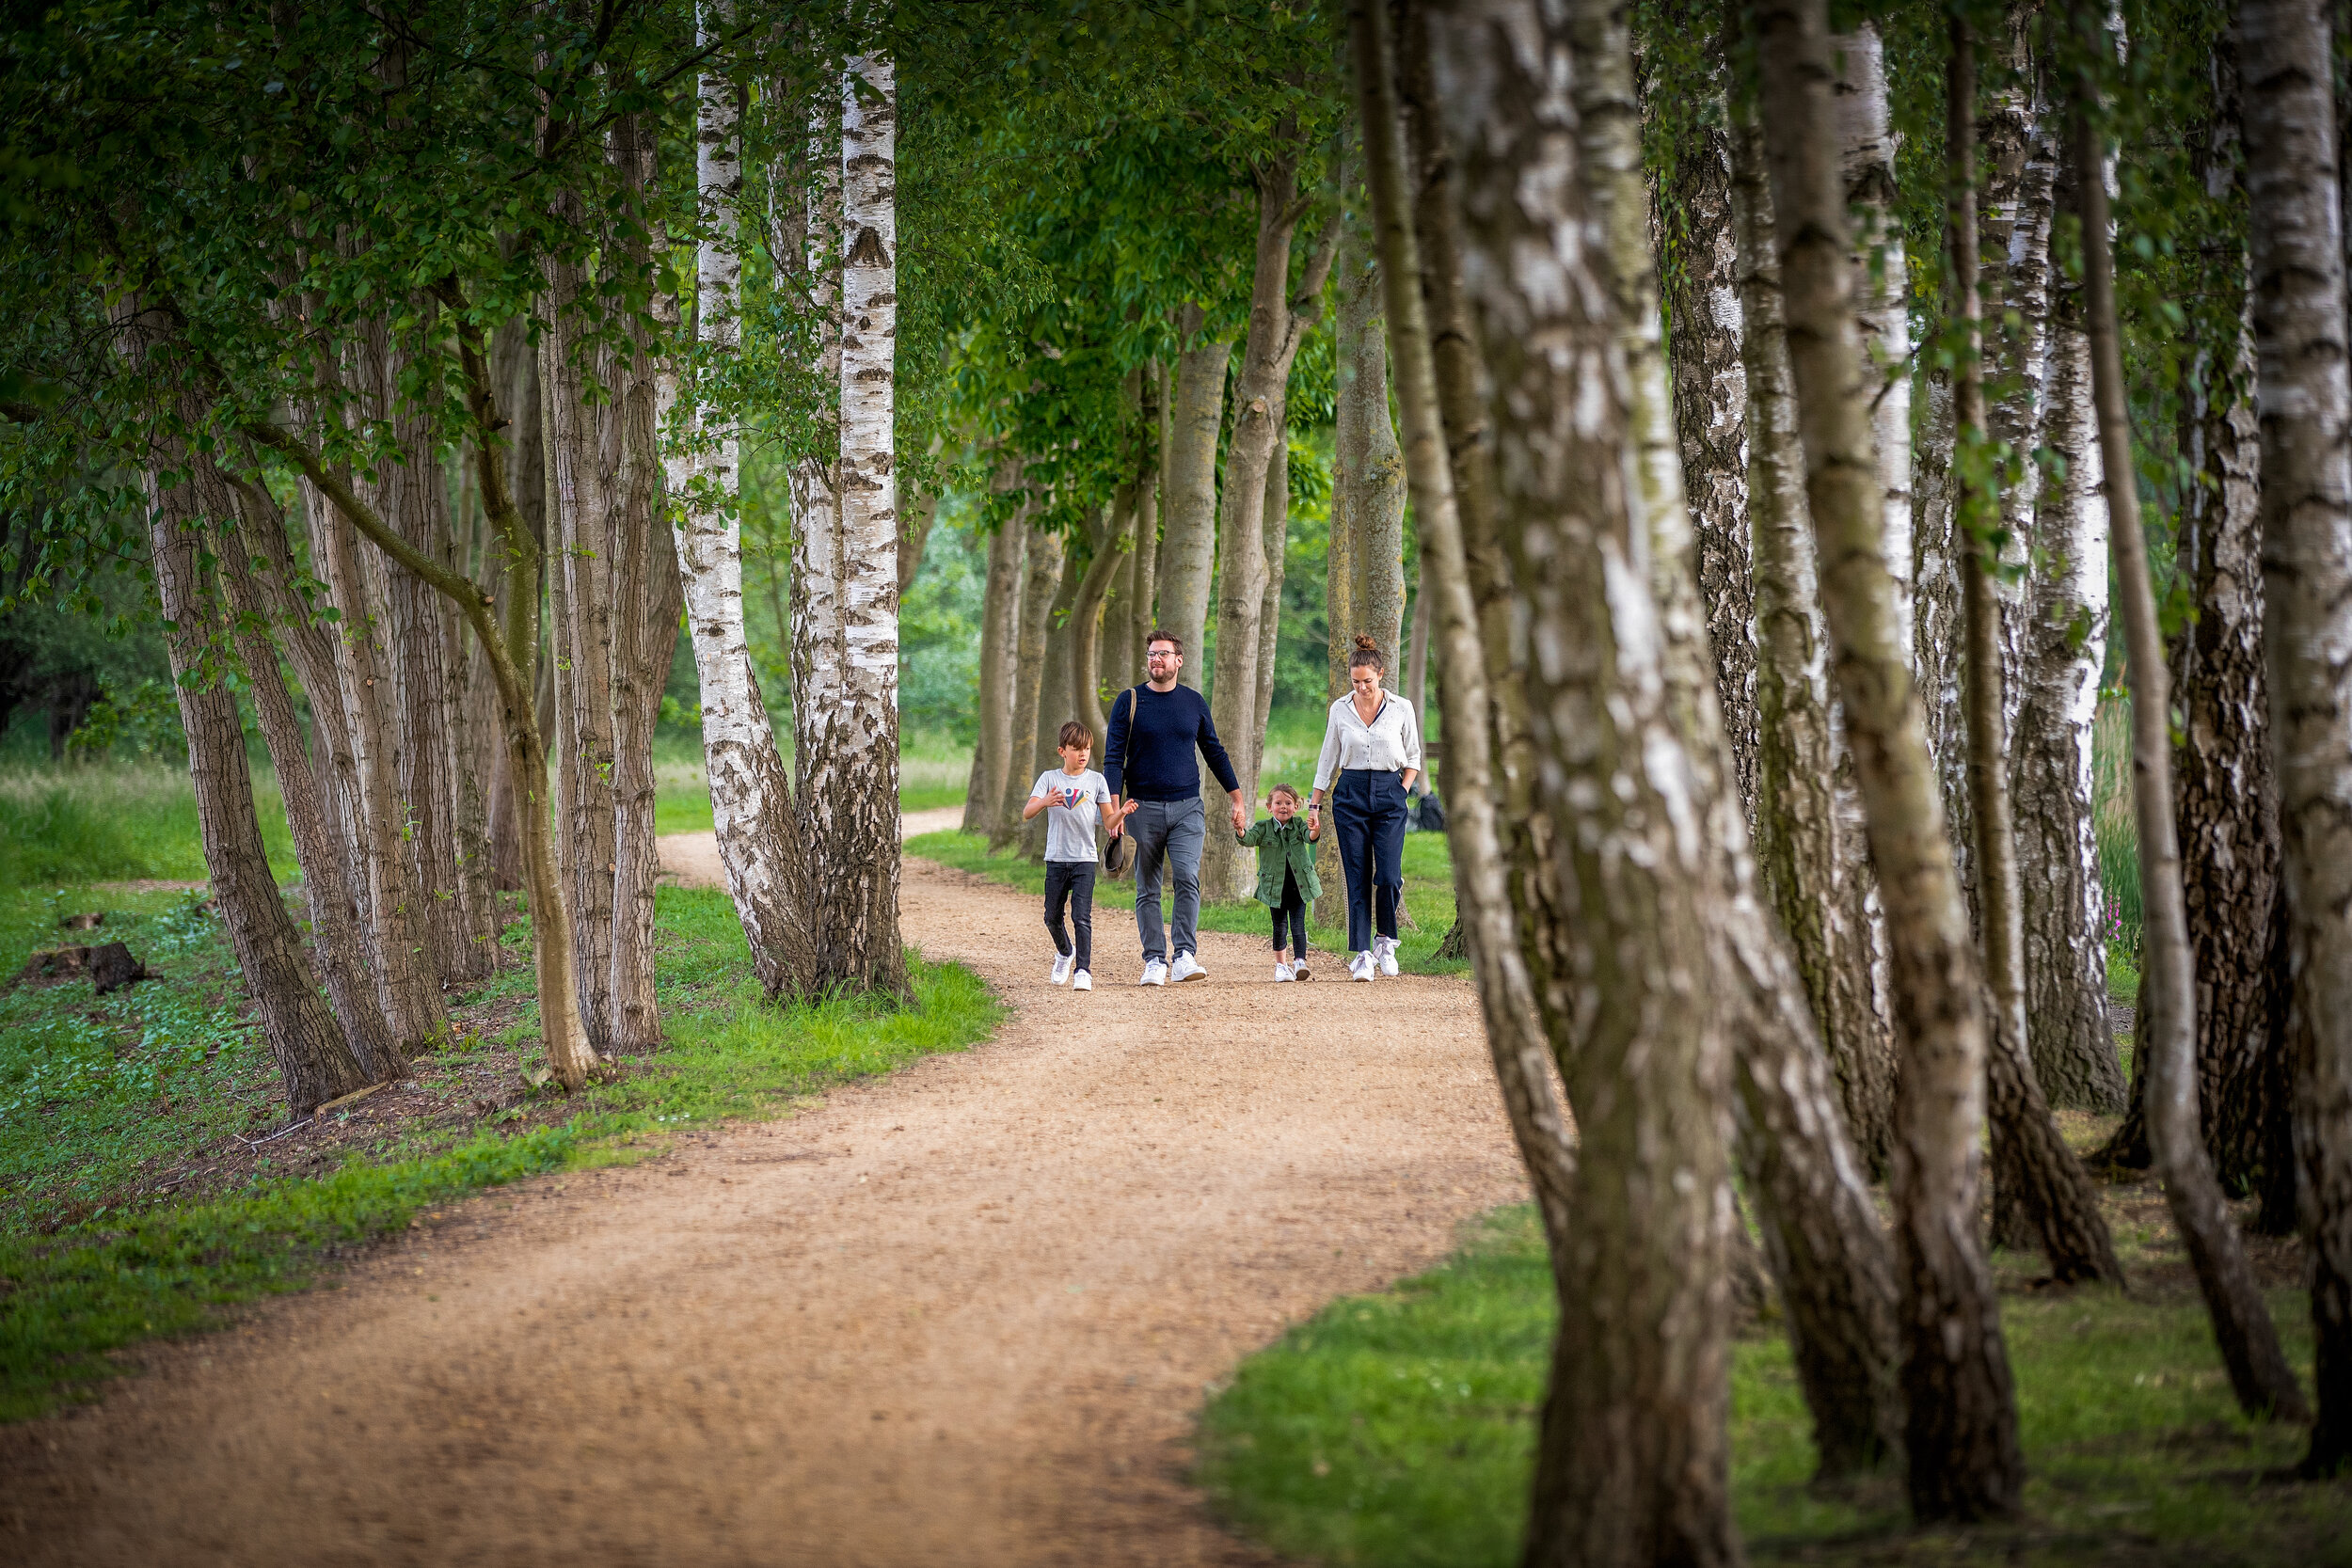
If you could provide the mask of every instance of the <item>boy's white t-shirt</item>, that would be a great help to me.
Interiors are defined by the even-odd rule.
[[[1041,772],[1031,791],[1031,799],[1050,798],[1057,802],[1046,809],[1048,827],[1044,859],[1050,862],[1095,862],[1096,858],[1096,831],[1101,821],[1100,807],[1112,800],[1104,775],[1091,768],[1073,776],[1057,767]],[[1073,807],[1066,803],[1074,792],[1078,803]]]

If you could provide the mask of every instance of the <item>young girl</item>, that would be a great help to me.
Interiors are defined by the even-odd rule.
[[[1276,963],[1274,978],[1278,982],[1311,980],[1306,923],[1306,905],[1321,894],[1312,844],[1320,830],[1298,816],[1299,798],[1293,786],[1280,783],[1271,788],[1267,800],[1272,818],[1260,820],[1236,837],[1240,845],[1259,849],[1259,879],[1256,896],[1271,910]],[[1283,961],[1287,929],[1295,961]]]

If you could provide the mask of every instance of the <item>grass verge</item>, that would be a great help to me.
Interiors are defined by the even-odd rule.
[[[162,959],[163,978],[108,999],[92,998],[87,981],[8,997],[7,1007],[40,1008],[56,1028],[79,1018],[91,1034],[79,1069],[48,1071],[53,1053],[22,1018],[0,1017],[0,1420],[22,1419],[78,1397],[121,1367],[111,1353],[145,1338],[202,1331],[225,1306],[300,1287],[350,1250],[407,1224],[421,1208],[532,1174],[658,1153],[673,1132],[719,1118],[781,1115],[801,1095],[985,1038],[1002,1012],[980,980],[961,967],[912,962],[916,1003],[899,1009],[858,998],[778,1009],[760,999],[739,923],[724,894],[663,888],[657,903],[665,1048],[571,1101],[528,1084],[541,1058],[529,968],[518,962],[459,1004],[452,1046],[417,1061],[415,1081],[300,1135],[256,1148],[235,1134],[282,1120],[270,1061],[226,973],[226,938],[208,917],[166,908],[157,917],[199,926],[177,956],[143,941]],[[145,1028],[139,1010],[184,1014],[195,1025],[176,1033]],[[126,916],[119,928],[152,939],[152,926]],[[509,943],[521,958],[519,922]]]
[[[1443,833],[1408,833],[1404,841],[1405,907],[1412,924],[1403,930],[1398,955],[1401,968],[1416,974],[1458,974],[1468,967],[1462,960],[1438,958],[1435,952],[1454,924],[1455,906],[1450,854]],[[955,831],[915,836],[907,842],[906,852],[1042,897],[1044,879],[1043,863],[1025,859],[1016,847],[992,856],[983,836]],[[1270,942],[1271,927],[1265,908],[1254,900],[1203,904],[1199,921],[1202,929],[1246,934]],[[1097,885],[1095,903],[1098,949],[1121,927],[1105,922],[1123,918],[1134,903],[1132,880]],[[1337,954],[1345,948],[1345,927],[1311,924],[1310,940],[1317,949]],[[1164,877],[1164,911],[1173,896]],[[1041,927],[1040,950],[1052,955]]]
[[[1760,1325],[1734,1344],[1731,1436],[1735,1509],[1753,1559],[1832,1563],[2294,1564],[2352,1561],[2352,1487],[2270,1480],[2300,1456],[2300,1429],[2256,1425],[2238,1417],[2201,1306],[2174,1252],[2170,1275],[2135,1274],[2135,1291],[2023,1292],[2023,1273],[2007,1271],[2003,1314],[2031,1477],[2024,1524],[1960,1532],[1912,1533],[1897,1478],[1833,1496],[1812,1489],[1809,1425],[1782,1334]],[[1533,1212],[1515,1208],[1488,1216],[1468,1245],[1444,1266],[1386,1292],[1340,1300],[1245,1364],[1201,1418],[1199,1477],[1228,1518],[1282,1553],[1351,1568],[1502,1565],[1518,1560],[1534,1435],[1554,1319],[1551,1278]],[[2280,1288],[2271,1301],[2291,1355],[2309,1372],[2308,1323],[2296,1292]]]

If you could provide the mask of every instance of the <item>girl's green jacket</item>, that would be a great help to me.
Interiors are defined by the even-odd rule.
[[[1315,866],[1315,846],[1310,841],[1307,816],[1295,814],[1287,826],[1270,816],[1259,820],[1237,838],[1240,846],[1259,848],[1257,899],[1271,908],[1281,903],[1285,866],[1292,872],[1303,900],[1311,905],[1322,893]]]

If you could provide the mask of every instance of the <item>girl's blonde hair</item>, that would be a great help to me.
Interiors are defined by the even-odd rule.
[[[1269,789],[1267,799],[1269,810],[1273,800],[1278,795],[1286,795],[1292,799],[1295,805],[1300,800],[1299,793],[1294,785],[1286,783],[1278,783]]]

